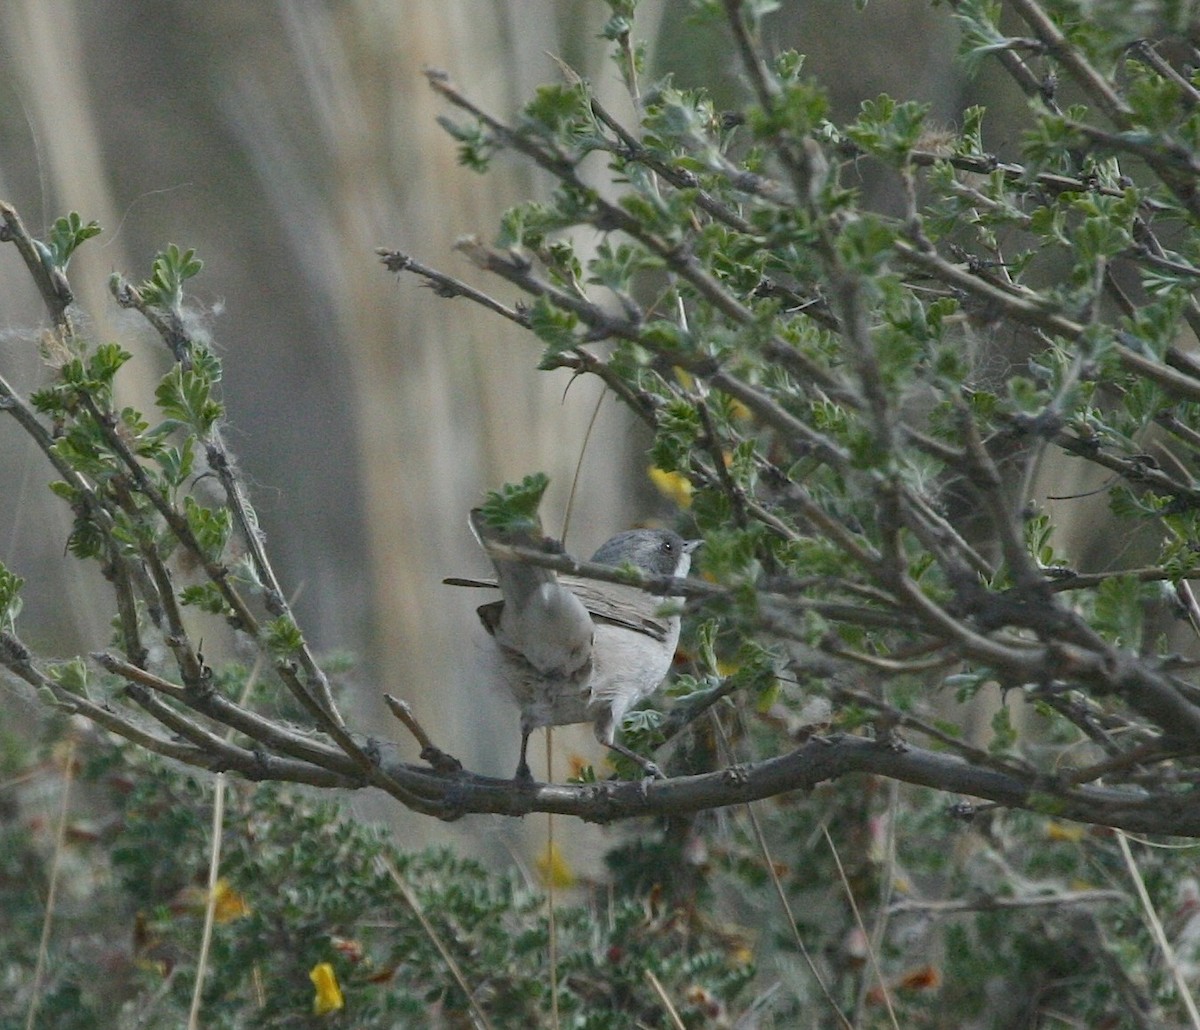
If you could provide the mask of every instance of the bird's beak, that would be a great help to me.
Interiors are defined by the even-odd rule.
[[[686,540],[684,543],[684,549],[685,553],[690,554],[694,553],[705,541],[702,539],[695,539],[693,540]]]

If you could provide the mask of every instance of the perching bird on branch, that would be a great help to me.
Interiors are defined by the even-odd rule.
[[[680,633],[680,615],[661,613],[668,599],[651,595],[635,587],[559,575],[554,571],[511,556],[512,547],[554,551],[559,546],[543,536],[537,517],[504,530],[488,523],[479,508],[470,515],[471,528],[495,566],[502,599],[479,607],[478,614],[489,635],[489,663],[500,683],[520,706],[522,737],[517,779],[531,779],[527,758],[528,738],[535,727],[591,722],[598,741],[635,762],[651,776],[662,776],[656,765],[617,742],[614,736],[626,713],[660,686],[671,665]],[[592,562],[615,567],[629,565],[649,575],[685,577],[699,540],[689,541],[670,530],[636,529],[613,536],[594,553]]]

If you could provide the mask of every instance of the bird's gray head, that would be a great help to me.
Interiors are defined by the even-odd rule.
[[[618,534],[603,544],[592,557],[592,562],[617,567],[627,563],[649,574],[667,576],[685,576],[690,568],[691,555],[701,540],[687,541],[674,531],[657,529],[635,529]]]

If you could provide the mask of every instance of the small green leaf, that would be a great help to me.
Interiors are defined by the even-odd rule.
[[[528,314],[529,327],[547,346],[547,355],[555,355],[578,346],[580,341],[574,332],[579,320],[574,313],[558,307],[545,296],[539,296],[530,308]]]
[[[19,594],[24,582],[22,578],[11,572],[7,567],[0,563],[0,628],[6,628],[11,629],[22,607],[22,601]]]
[[[149,278],[141,285],[140,292],[144,301],[150,305],[177,311],[182,301],[184,281],[198,274],[203,266],[203,262],[195,256],[194,248],[182,252],[176,244],[170,244],[165,250],[156,255]]]
[[[168,416],[177,419],[191,427],[202,436],[207,435],[223,413],[223,406],[212,397],[214,381],[206,371],[197,366],[187,369],[181,364],[175,364],[160,383],[155,394],[158,407]]]
[[[549,133],[560,134],[568,126],[581,120],[590,120],[591,116],[585,87],[581,84],[571,85],[554,84],[537,87],[534,98],[525,107],[523,112],[527,123]]]
[[[90,519],[84,516],[80,516],[75,519],[72,530],[67,543],[68,550],[77,558],[84,559],[97,557],[105,552],[105,535]]]
[[[542,471],[527,476],[518,484],[505,484],[498,490],[489,492],[481,508],[485,524],[501,529],[525,528],[538,523],[537,512],[542,498],[550,480]]]
[[[77,657],[66,662],[49,664],[46,669],[46,674],[64,689],[71,693],[85,698],[89,696],[87,685],[88,675],[87,666],[81,658]]]
[[[993,736],[989,744],[989,751],[994,754],[998,754],[1008,751],[1016,744],[1018,737],[1017,731],[1012,722],[1011,712],[1007,705],[1001,705],[994,714],[991,721]]]
[[[1104,580],[1096,590],[1093,626],[1109,640],[1122,648],[1137,649],[1141,643],[1146,615],[1146,604],[1148,599],[1147,586],[1131,576],[1113,576]]]
[[[230,610],[228,604],[216,584],[209,582],[184,588],[180,593],[180,603],[187,606],[191,606],[218,615],[228,615]]]
[[[599,778],[593,766],[589,764],[581,767],[576,775],[567,778],[567,783],[578,785],[599,783]]]
[[[108,343],[100,345],[88,360],[87,371],[90,380],[106,385],[111,385],[116,374],[123,365],[133,357],[117,343]]]
[[[184,514],[193,533],[208,559],[214,561],[220,560],[230,537],[232,526],[231,514],[227,508],[212,509],[202,506],[190,495],[184,498]]]
[[[482,174],[488,170],[492,156],[500,147],[496,140],[490,136],[482,122],[469,126],[462,125],[441,114],[436,119],[439,125],[459,143],[458,160],[461,165],[475,172]]]
[[[280,616],[268,623],[265,629],[265,635],[267,646],[274,656],[278,658],[287,658],[300,651],[304,643],[303,636],[293,620],[286,616]]]
[[[179,447],[165,448],[154,455],[155,459],[162,468],[167,482],[174,487],[180,486],[191,474],[194,462],[194,437],[188,436]],[[163,429],[164,423],[158,429]]]
[[[97,235],[102,231],[100,226],[94,219],[85,225],[77,212],[72,211],[67,216],[58,218],[52,226],[47,243],[43,244],[39,241],[34,241],[44,264],[65,271],[73,253],[83,242]]]

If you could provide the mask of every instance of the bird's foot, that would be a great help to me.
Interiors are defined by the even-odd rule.
[[[646,779],[653,780],[666,779],[665,775],[657,764],[649,760],[645,760],[639,763],[646,774]]]
[[[632,762],[642,769],[645,774],[644,780],[662,779],[666,779],[665,775],[656,763],[620,744],[615,743],[605,743],[608,748]]]

